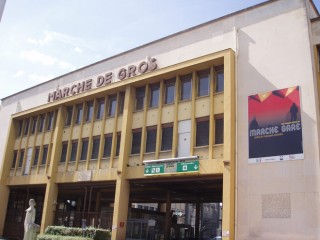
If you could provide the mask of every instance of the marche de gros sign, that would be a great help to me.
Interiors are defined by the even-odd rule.
[[[137,65],[129,65],[131,66],[121,68],[116,74],[113,72],[109,72],[103,75],[99,75],[96,79],[89,79],[72,85],[61,89],[57,88],[57,90],[49,93],[47,101],[52,102],[69,96],[73,96],[78,94],[83,93],[94,88],[97,88],[105,86],[111,83],[116,81],[115,78],[119,81],[123,80],[152,71],[157,69],[157,64],[155,58],[148,58],[148,61],[143,61]]]

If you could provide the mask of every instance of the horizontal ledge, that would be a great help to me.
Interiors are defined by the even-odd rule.
[[[152,160],[146,160],[142,162],[146,164],[150,163],[154,163],[167,162],[179,161],[190,160],[198,160],[199,158],[199,156],[187,156],[189,157],[185,157],[171,158],[162,159]]]

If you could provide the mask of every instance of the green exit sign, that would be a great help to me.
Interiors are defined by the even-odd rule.
[[[190,173],[199,172],[199,160],[189,161],[184,161],[186,160],[182,161],[171,161],[155,163],[146,163],[144,169],[144,174],[145,176],[154,175],[171,174],[182,173]]]

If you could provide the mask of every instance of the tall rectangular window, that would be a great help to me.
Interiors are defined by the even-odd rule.
[[[174,102],[175,98],[175,79],[173,79],[165,81],[165,99],[164,103],[166,104],[170,104]]]
[[[161,149],[163,151],[168,150],[172,150],[173,133],[173,127],[171,126],[164,125],[162,128],[162,132]]]
[[[27,135],[29,130],[30,119],[28,118],[29,119],[25,119],[24,136],[25,135]]]
[[[124,106],[124,100],[125,94],[124,92],[120,92],[119,95],[119,113],[120,115],[123,114]]]
[[[150,98],[149,107],[157,107],[159,102],[159,97],[160,85],[161,84],[158,83],[150,85]]]
[[[97,112],[96,119],[98,120],[103,118],[105,106],[105,100],[103,97],[102,99],[98,99],[97,106]]]
[[[71,124],[73,112],[73,106],[68,106],[66,110],[66,119],[65,126],[70,126]]]
[[[132,136],[132,143],[131,154],[138,154],[140,153],[141,141],[141,129],[135,129],[134,131],[133,129]]]
[[[11,168],[15,168],[17,157],[17,155],[18,151],[16,150],[14,150],[14,155],[12,160],[12,164]]]
[[[60,161],[61,163],[66,162],[67,152],[68,146],[68,142],[63,142],[62,144],[62,148]]]
[[[117,139],[116,152],[115,156],[119,156],[120,149],[121,137],[121,133],[119,133],[121,132],[117,133]]]
[[[209,145],[209,122],[208,118],[202,118],[204,119],[199,119],[197,120],[196,131],[196,146],[205,146]]]
[[[223,65],[216,68],[216,81],[215,92],[220,92],[224,91],[224,67]]]
[[[43,130],[44,122],[45,118],[44,115],[40,115],[39,117],[38,132],[42,132]]]
[[[38,165],[39,157],[40,149],[41,148],[37,147],[36,146],[35,151],[33,162],[33,166],[37,166]]]
[[[37,122],[37,117],[33,117],[32,120],[31,134],[34,134],[36,130]]]
[[[111,117],[115,116],[116,109],[117,103],[116,104],[117,96],[118,95],[111,95],[113,96],[109,96],[109,103],[108,116],[112,116]]]
[[[89,101],[91,102],[86,102],[86,109],[87,107],[86,112],[86,122],[90,122],[92,118],[93,114],[93,101]]]
[[[98,138],[99,137],[95,137],[94,139],[93,137],[93,143],[92,148],[91,159],[98,159],[99,151],[100,143],[100,137]]]
[[[85,160],[87,159],[88,145],[88,139],[82,139],[82,146],[81,151],[80,160]]]
[[[190,100],[191,98],[191,90],[192,84],[191,82],[192,76],[190,73],[189,75],[183,76],[181,78],[181,83],[180,96],[180,100]]]
[[[107,158],[110,157],[111,153],[112,145],[112,134],[108,134],[110,135],[106,135],[104,141],[104,145],[103,158]]]
[[[21,120],[19,120],[18,125],[18,129],[17,136],[21,136],[22,129],[23,125],[23,121]]]
[[[44,145],[43,148],[42,158],[41,165],[45,165],[47,160],[48,150],[48,145]]]
[[[198,97],[203,96],[207,96],[209,95],[210,83],[210,79],[209,70],[205,70],[197,73],[198,77]]]
[[[47,118],[48,118],[46,130],[49,131],[53,128],[54,116],[54,112],[50,112],[49,114],[48,112]]]
[[[19,164],[18,165],[19,168],[22,167],[24,155],[24,149],[21,149],[20,152]]]
[[[215,144],[222,144],[224,141],[224,118],[222,117],[217,117],[215,120]]]
[[[76,158],[78,146],[78,140],[73,140],[75,141],[72,141],[71,149],[70,162],[72,162],[76,161]]]
[[[143,109],[144,104],[145,92],[145,87],[138,87],[140,88],[136,88],[136,97],[135,110],[139,110]]]
[[[155,126],[153,127],[151,127],[147,129],[147,133],[146,146],[146,152],[155,152],[156,148],[157,129],[157,127]]]
[[[82,122],[83,106],[84,105],[80,104],[76,106],[77,113],[76,114],[75,124],[80,124]]]

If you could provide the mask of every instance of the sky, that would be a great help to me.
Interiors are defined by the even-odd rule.
[[[159,1],[153,0],[71,0],[7,0],[0,24],[0,99],[85,66],[133,48],[228,14],[257,4],[266,0],[163,0]],[[320,9],[320,0],[314,0],[315,5]]]

